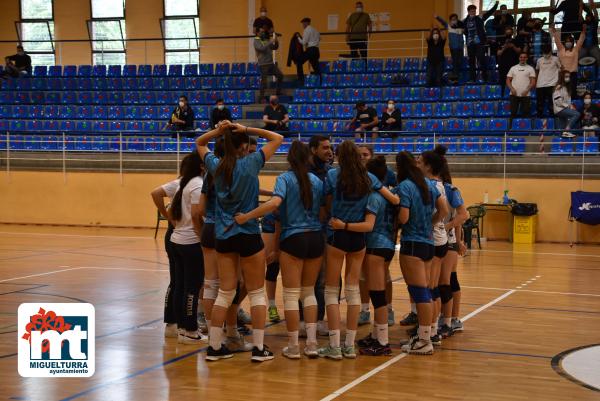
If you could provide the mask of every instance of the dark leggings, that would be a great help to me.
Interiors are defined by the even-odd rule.
[[[197,318],[197,312],[199,292],[204,280],[204,263],[202,251],[200,243],[187,245],[173,244],[175,252],[175,264],[173,294],[176,313],[176,319],[178,327],[190,331],[195,331],[198,329]]]
[[[164,306],[164,323],[170,324],[177,323],[175,305],[173,301],[173,291],[175,271],[175,255],[174,244],[171,243],[170,239],[173,232],[173,228],[170,223],[165,234],[164,241],[165,250],[167,254],[169,263],[169,284],[166,291]]]

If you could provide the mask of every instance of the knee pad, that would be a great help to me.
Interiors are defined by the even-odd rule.
[[[222,307],[227,309],[233,302],[233,300],[235,296],[236,291],[234,290],[225,290],[219,289],[218,294],[215,300],[215,305],[218,306]]]
[[[310,286],[311,287],[302,287],[300,297],[304,308],[317,305],[317,300],[314,291],[314,287]]]
[[[280,270],[279,263],[280,262],[272,262],[267,265],[266,275],[265,276],[265,280],[273,282],[276,282]]]
[[[431,293],[431,297],[433,301],[435,301],[440,298],[440,292],[439,287],[434,287],[436,288],[430,289]]]
[[[265,293],[264,288],[259,288],[259,289],[248,291],[248,299],[249,297],[251,307],[258,306],[265,306],[267,305],[266,301],[266,297]]]
[[[359,286],[355,285],[346,285],[345,288],[346,304],[351,305],[360,306],[361,304],[360,291]]]
[[[412,298],[415,303],[427,303],[431,301],[431,293],[428,287],[420,287],[409,285],[408,286],[408,291]]]
[[[324,293],[325,303],[326,306],[329,305],[339,304],[339,293],[340,287],[334,286],[327,286],[326,284]]]
[[[373,305],[375,309],[381,308],[382,307],[387,306],[387,303],[385,294],[385,290],[370,290],[369,293],[370,298]]]
[[[205,280],[204,287],[204,291],[203,298],[205,299],[209,299],[214,300],[217,298],[219,286],[219,279],[207,279],[209,280]]]
[[[301,292],[301,288],[292,288],[284,287],[283,290],[284,309],[287,311],[299,310],[299,304],[298,302],[300,298]]]
[[[452,272],[451,275],[450,280],[450,284],[452,291],[453,292],[457,292],[461,290],[459,282],[457,276],[457,272]]]
[[[444,284],[446,285],[440,285],[439,287],[439,291],[442,304],[446,304],[453,298],[451,286]]]

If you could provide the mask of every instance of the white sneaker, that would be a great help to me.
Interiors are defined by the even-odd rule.
[[[290,359],[300,359],[301,357],[300,350],[298,345],[294,346],[287,346],[283,348],[282,353],[284,356]]]
[[[177,338],[178,336],[178,332],[177,325],[173,323],[171,324],[166,324],[165,327],[164,334],[165,338]]]
[[[321,320],[317,322],[317,334],[320,336],[324,336],[328,337],[329,336],[329,332],[328,325],[326,321]]]
[[[178,343],[183,344],[188,344],[192,345],[201,343],[202,342],[208,342],[208,336],[204,335],[198,330],[196,333],[190,334],[190,333],[186,331],[179,333],[178,338]]]
[[[432,355],[434,351],[433,345],[432,345],[431,341],[424,340],[417,338],[415,338],[408,344],[402,346],[401,350],[406,353],[420,355]]]
[[[564,138],[573,138],[576,136],[573,133],[566,131],[561,134],[561,136]]]

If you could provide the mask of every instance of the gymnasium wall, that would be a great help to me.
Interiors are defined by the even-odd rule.
[[[3,172],[0,178],[0,192],[1,196],[0,223],[55,224],[105,226],[153,227],[156,221],[156,212],[149,194],[153,188],[174,178],[175,174],[128,173],[123,175],[123,184],[118,173],[97,173],[69,172],[66,176],[66,182],[61,172],[12,171],[8,177]],[[507,181],[511,197],[523,202],[537,202],[540,211],[537,229],[538,240],[548,242],[569,242],[570,224],[567,219],[571,191],[580,189],[580,179],[547,179],[511,178]],[[502,196],[503,183],[500,178],[456,178],[456,183],[461,189],[467,205],[482,201],[486,188],[491,202]],[[491,211],[484,222],[485,236],[489,239],[506,239],[508,235],[508,215]],[[600,243],[600,227],[577,225],[579,241],[590,243]],[[600,192],[600,180],[585,180],[584,190]],[[268,189],[273,187],[275,176],[266,175],[261,177],[261,186]]]

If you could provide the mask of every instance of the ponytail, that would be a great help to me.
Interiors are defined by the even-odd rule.
[[[215,178],[220,176],[227,186],[231,187],[233,180],[233,173],[239,154],[239,150],[242,145],[249,143],[249,137],[245,132],[241,133],[234,133],[230,130],[228,128],[223,136],[223,150],[224,154],[220,161],[215,173]]]
[[[396,159],[398,178],[399,183],[407,179],[411,180],[416,185],[420,192],[424,204],[431,204],[431,197],[429,187],[421,170],[416,164],[413,156],[409,152],[403,151],[397,154]]]
[[[303,205],[306,210],[311,209],[313,205],[312,186],[309,176],[309,172],[310,154],[308,146],[297,140],[294,140],[290,148],[287,159],[290,165],[290,167],[298,182],[300,191],[300,195]]]
[[[194,178],[203,175],[203,163],[197,151],[195,151],[185,156],[181,164],[181,175],[179,187],[172,201],[169,211],[170,217],[175,221],[181,220],[182,216],[182,199],[183,191],[189,182]]]

